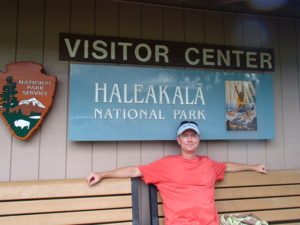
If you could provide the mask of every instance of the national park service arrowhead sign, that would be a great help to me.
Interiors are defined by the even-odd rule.
[[[30,62],[18,62],[7,65],[7,72],[0,72],[0,115],[12,134],[19,139],[24,140],[30,137],[43,121],[44,118],[52,105],[55,91],[57,78],[55,76],[42,73],[43,67],[42,65]]]

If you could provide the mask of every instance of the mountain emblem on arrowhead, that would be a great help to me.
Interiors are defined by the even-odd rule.
[[[19,105],[28,105],[32,104],[34,106],[36,105],[41,108],[46,108],[44,105],[35,98],[33,98],[26,100],[21,100],[23,101],[19,102]]]
[[[47,75],[42,73],[43,67],[42,65],[31,62],[18,62],[7,65],[7,73],[0,72],[0,116],[13,135],[20,140],[24,140],[30,137],[35,130],[39,127],[52,105],[55,93],[57,77],[53,75]]]

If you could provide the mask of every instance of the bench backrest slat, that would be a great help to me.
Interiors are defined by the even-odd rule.
[[[238,186],[236,187],[245,186],[254,186],[269,185],[292,184],[300,184],[300,170],[272,170],[274,171],[269,171],[267,175],[258,173],[245,171],[243,172],[226,173],[224,181],[220,182],[217,182],[216,187],[229,187]]]
[[[231,200],[226,200],[216,201],[216,206],[219,213],[226,213],[230,212],[230,213],[247,211],[262,210],[276,209],[289,208],[295,208],[299,207],[300,209],[300,196],[296,196],[291,197],[287,197],[265,198],[253,199]]]
[[[38,213],[60,212],[67,211],[93,210],[101,209],[120,208],[132,208],[132,202],[130,194],[125,196],[117,196],[97,197],[93,197],[88,199],[84,198],[76,198],[54,199],[37,200],[25,201],[16,201],[0,202],[0,209],[1,215],[27,214]]]
[[[84,179],[62,180],[52,180],[33,182],[35,181],[27,181],[5,182],[1,182],[0,185],[1,190],[0,195],[0,200],[27,199],[48,198],[71,197],[77,196],[100,195],[112,195],[128,193],[129,195],[131,192],[131,179],[123,179],[111,178],[104,180],[97,185],[89,187]]]
[[[287,185],[265,186],[246,187],[232,188],[216,188],[215,192],[215,196],[216,200],[229,199],[236,199],[245,198],[252,197],[250,198],[268,197],[285,196],[289,196],[300,195],[300,184],[296,184],[298,185]]]
[[[104,223],[108,223],[115,222],[112,224],[118,223],[123,221],[132,224],[131,219],[132,221],[132,214],[131,209],[114,209],[116,210],[111,210],[99,211],[101,210],[89,211],[74,212],[60,213],[39,214],[31,215],[24,215],[9,217],[0,218],[0,224],[11,225],[56,225],[77,224],[87,224],[100,223],[98,222]]]

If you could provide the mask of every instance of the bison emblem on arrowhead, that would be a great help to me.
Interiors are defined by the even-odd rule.
[[[17,62],[7,65],[7,72],[0,72],[0,115],[12,134],[17,138],[23,140],[29,138],[32,134],[40,125],[51,107],[52,106],[55,92],[57,78],[53,75],[47,75],[43,73],[43,66],[32,62]]]

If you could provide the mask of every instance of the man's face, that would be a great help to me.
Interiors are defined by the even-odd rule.
[[[177,137],[177,141],[180,146],[181,146],[181,150],[190,152],[192,151],[196,151],[198,147],[200,142],[200,138],[198,134],[193,130],[191,129],[189,129],[185,131]]]

